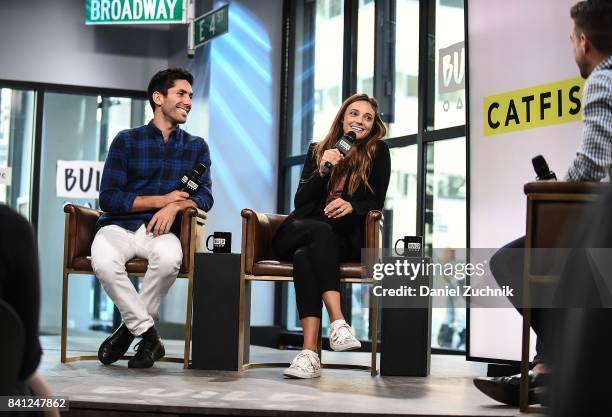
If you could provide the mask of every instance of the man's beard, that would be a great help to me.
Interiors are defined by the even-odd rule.
[[[590,72],[588,68],[588,66],[585,62],[581,62],[577,61],[577,65],[578,67],[582,78],[587,79],[590,74]]]
[[[172,121],[174,125],[177,125],[186,123],[188,114],[187,115],[183,121],[178,114],[178,110],[174,110],[174,113],[171,109],[170,111],[167,111],[163,112],[166,118]]]

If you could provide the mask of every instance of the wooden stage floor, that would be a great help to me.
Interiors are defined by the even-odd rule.
[[[87,416],[108,415],[114,416],[171,415],[313,416],[509,416],[520,415],[518,409],[501,405],[481,394],[472,384],[472,378],[486,374],[486,364],[468,362],[461,356],[436,355],[432,357],[432,374],[426,378],[402,377],[372,377],[365,371],[323,369],[321,378],[309,380],[284,379],[280,368],[255,369],[244,372],[219,372],[182,369],[180,364],[158,362],[153,368],[144,370],[128,370],[126,360],[106,367],[97,361],[85,361],[61,364],[59,360],[59,336],[42,336],[44,355],[39,370],[49,383],[55,394],[69,398],[71,410],[67,415]],[[251,350],[252,361],[289,361],[297,352],[271,349],[253,346]],[[369,364],[369,353],[340,353],[323,351],[323,358],[325,362]],[[71,336],[69,342],[70,354],[97,351],[99,339]],[[179,355],[182,349],[182,341],[165,341],[167,353]]]

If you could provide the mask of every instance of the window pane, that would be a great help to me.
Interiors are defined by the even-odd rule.
[[[466,248],[466,147],[465,137],[426,144],[426,169],[425,228],[425,244],[427,248],[444,249],[435,253],[441,255],[444,259],[434,259],[435,262],[466,262],[456,255],[455,249]],[[447,308],[438,308],[433,310],[432,319],[432,346],[453,349],[465,349],[465,300],[458,301],[454,298],[448,298]],[[448,283],[443,276],[434,276],[434,286],[452,285],[456,280],[452,279]]]
[[[315,106],[314,115],[314,123],[312,137],[315,141],[321,140],[327,133],[335,115],[342,101],[341,93],[342,89],[343,51],[344,11],[344,2],[340,0],[317,0],[317,3],[328,3],[329,14],[317,14],[315,25],[315,33],[314,46],[315,50],[314,71],[314,91],[315,97],[321,97],[321,100],[314,100],[321,106]]]
[[[33,156],[34,92],[30,91],[1,88],[0,94],[0,202],[8,205],[29,219],[30,215],[31,187],[31,176]]]
[[[299,180],[303,166],[301,165],[294,165],[286,169],[285,174],[286,177],[285,182],[285,190],[284,195],[285,199],[284,204],[284,213],[289,214],[294,208],[294,198],[299,182]]]
[[[436,9],[435,52],[436,77],[435,82],[435,105],[434,128],[437,129],[461,125],[465,125],[465,59],[464,36],[464,0],[437,0]]]
[[[403,236],[416,234],[417,176],[417,145],[390,149],[391,157],[391,173],[390,182],[386,197],[384,209],[384,247],[392,247],[395,241]],[[369,326],[370,304],[370,287],[366,285],[352,285],[352,326],[360,340],[369,340],[371,333]]]
[[[395,20],[395,87],[393,105],[393,121],[387,124],[389,128],[388,137],[398,137],[417,133],[418,127],[418,64],[419,42],[419,0],[396,0]]]
[[[373,1],[367,2],[362,1],[359,6],[358,15],[358,34],[357,39],[358,43],[357,50],[357,92],[361,93],[365,93],[372,96],[374,88],[374,47],[375,35],[374,31],[375,25],[375,9]]]
[[[295,59],[294,63],[295,73],[293,84],[291,135],[287,149],[287,156],[304,154],[310,142],[320,140],[325,136],[342,101],[342,80],[343,60],[344,2],[340,0],[317,0],[296,2],[295,43]]]
[[[416,235],[417,186],[417,146],[413,145],[405,147],[390,149],[391,157],[391,173],[389,186],[386,197],[384,210],[385,226],[385,247],[392,247],[397,240],[408,235]]]

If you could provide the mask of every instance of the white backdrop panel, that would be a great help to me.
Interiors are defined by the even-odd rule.
[[[517,0],[510,2],[499,0],[470,0],[468,5],[469,105],[470,181],[470,247],[475,248],[498,248],[525,233],[526,200],[523,191],[523,184],[535,178],[531,162],[533,156],[542,154],[560,179],[564,174],[580,143],[581,123],[575,122],[484,137],[483,97],[576,77],[579,73],[572,54],[569,35],[572,24],[569,11],[575,0]],[[470,311],[470,356],[500,359],[520,360],[521,316],[514,310],[475,310]]]

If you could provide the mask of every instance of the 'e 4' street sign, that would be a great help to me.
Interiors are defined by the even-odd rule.
[[[85,7],[86,25],[107,24],[138,24],[161,23],[186,23],[186,19],[185,0],[86,0]]]
[[[229,23],[228,6],[227,4],[218,9],[207,13],[199,17],[194,20],[194,29],[193,33],[194,39],[194,48],[201,46],[216,37],[228,32]]]

